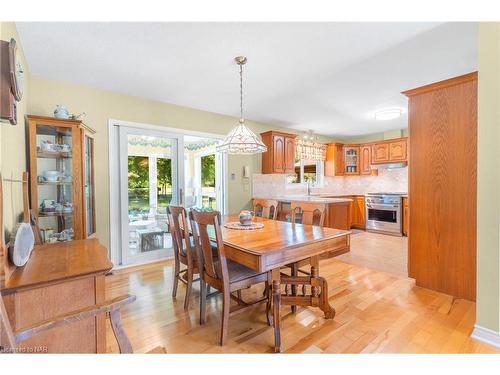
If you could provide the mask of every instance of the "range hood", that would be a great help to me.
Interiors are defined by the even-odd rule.
[[[371,166],[376,168],[383,169],[390,169],[403,168],[407,166],[409,164],[405,161],[401,162],[384,163],[380,164],[372,164]]]

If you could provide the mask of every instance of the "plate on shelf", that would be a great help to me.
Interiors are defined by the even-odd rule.
[[[34,236],[33,231],[29,223],[21,223],[17,229],[14,244],[11,254],[11,259],[14,264],[19,267],[24,266],[27,262],[30,256],[34,246]]]

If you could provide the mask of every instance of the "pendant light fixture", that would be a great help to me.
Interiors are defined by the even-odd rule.
[[[233,129],[230,132],[225,138],[221,144],[217,146],[216,151],[231,154],[253,154],[265,152],[267,151],[267,147],[263,143],[251,130],[246,127],[243,112],[243,65],[247,62],[247,58],[243,56],[239,56],[235,58],[235,62],[239,65],[240,71],[240,117],[239,124]]]

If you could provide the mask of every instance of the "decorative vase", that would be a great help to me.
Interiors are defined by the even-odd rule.
[[[254,217],[254,212],[252,211],[244,210],[240,212],[239,217],[239,221],[241,225],[247,226],[251,225]]]

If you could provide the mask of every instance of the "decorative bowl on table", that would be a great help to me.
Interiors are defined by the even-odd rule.
[[[244,210],[240,212],[239,216],[239,220],[240,224],[244,226],[248,226],[252,225],[253,220],[254,216],[254,212],[252,211]]]

